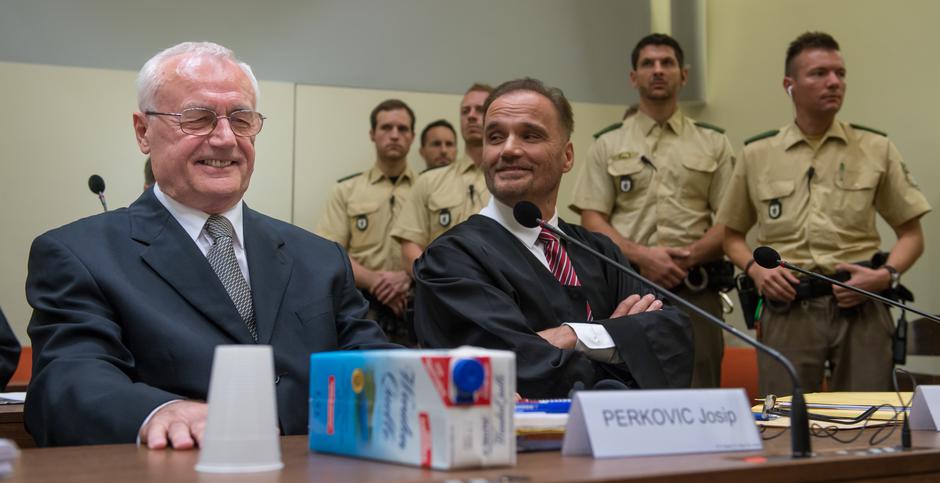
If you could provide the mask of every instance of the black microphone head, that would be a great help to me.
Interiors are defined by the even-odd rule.
[[[771,269],[779,267],[781,262],[779,254],[776,250],[767,246],[760,246],[754,250],[753,257],[756,263],[760,266],[767,269]]]
[[[541,219],[542,215],[540,209],[534,204],[528,201],[519,201],[513,208],[513,214],[516,221],[523,226],[530,228],[534,228],[539,226],[538,220]]]
[[[94,174],[89,177],[88,182],[88,186],[91,191],[95,194],[99,194],[105,192],[105,183],[102,177],[96,174]]]

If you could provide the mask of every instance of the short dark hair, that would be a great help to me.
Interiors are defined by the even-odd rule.
[[[377,126],[377,117],[379,112],[403,109],[409,114],[410,120],[410,127],[412,132],[414,131],[415,117],[413,110],[404,102],[398,99],[387,99],[376,106],[372,111],[370,115],[370,119],[371,129],[374,130]]]
[[[144,167],[144,171],[145,185],[150,186],[155,184],[155,180],[152,168],[152,163],[150,157],[148,157],[145,162]]]
[[[444,127],[448,129],[453,133],[456,141],[457,136],[454,128],[451,123],[444,119],[440,119],[432,122],[427,125],[422,131],[420,137],[421,142],[420,146],[423,147],[425,146],[427,134],[430,130],[436,127]]]
[[[792,65],[793,59],[805,50],[814,49],[819,49],[831,51],[840,51],[839,43],[830,35],[825,32],[816,32],[805,32],[799,36],[789,44],[786,54],[785,65],[785,76],[792,76]]]
[[[632,52],[631,57],[633,70],[636,70],[641,50],[645,47],[651,45],[672,47],[680,69],[684,68],[684,54],[682,49],[678,42],[672,37],[666,34],[658,33],[653,33],[644,37],[637,43]]]
[[[465,95],[471,92],[475,91],[479,91],[489,93],[490,93],[495,89],[490,85],[488,84],[476,82],[470,86],[465,93]]]
[[[489,95],[484,103],[483,109],[485,123],[485,114],[488,110],[491,104],[498,98],[515,91],[531,91],[546,97],[553,105],[559,115],[561,123],[569,138],[574,129],[574,122],[572,108],[561,89],[554,87],[548,87],[540,80],[528,77],[526,77],[505,82],[494,89]]]

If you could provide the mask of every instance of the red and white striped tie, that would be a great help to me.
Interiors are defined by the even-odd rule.
[[[554,276],[562,285],[569,286],[582,286],[569,257],[566,251],[559,241],[556,235],[543,227],[537,239],[543,243],[543,248],[550,270]],[[589,303],[585,301],[586,307],[587,320],[593,320],[592,312]]]

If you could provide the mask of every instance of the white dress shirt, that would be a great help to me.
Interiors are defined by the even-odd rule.
[[[154,194],[158,200],[171,214],[193,240],[204,256],[206,256],[213,243],[213,239],[205,229],[205,224],[210,215],[199,210],[185,206],[167,195],[161,191],[158,184],[153,184]],[[225,212],[218,214],[227,218],[234,227],[233,246],[238,264],[242,273],[250,288],[250,281],[243,239],[243,203],[241,199],[235,206]],[[150,412],[140,426],[135,444],[140,445],[140,428],[144,427],[158,411],[168,405],[181,401],[183,399],[175,399],[162,404]]]
[[[154,184],[153,188],[156,198],[171,214],[193,240],[204,256],[206,256],[213,243],[213,239],[205,229],[205,224],[210,215],[199,210],[186,206],[175,200],[161,191],[158,184]],[[233,247],[238,264],[246,281],[250,287],[250,279],[244,246],[243,225],[243,202],[239,201],[236,205],[224,212],[218,214],[228,219],[234,228]]]
[[[544,252],[544,243],[538,240],[541,227],[529,228],[518,223],[513,215],[513,209],[499,201],[495,197],[491,197],[489,203],[480,211],[480,215],[491,218],[505,228],[524,244],[545,268],[550,271],[549,264]],[[575,349],[584,353],[590,358],[601,362],[618,363],[622,361],[616,350],[614,341],[602,325],[590,323],[575,323],[567,322],[563,324],[571,327],[574,331],[578,340]],[[556,227],[558,220],[557,208],[548,223]]]

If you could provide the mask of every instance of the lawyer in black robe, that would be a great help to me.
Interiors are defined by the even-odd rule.
[[[692,335],[688,319],[673,307],[607,320],[619,302],[630,295],[650,293],[650,289],[576,246],[565,246],[581,282],[581,287],[562,286],[519,239],[495,220],[482,215],[475,215],[434,241],[415,264],[416,295],[415,326],[420,344],[425,347],[444,348],[469,345],[514,351],[516,355],[518,390],[523,397],[536,398],[566,397],[579,380],[588,389],[602,379],[616,379],[633,388],[676,388],[689,386],[692,367]],[[596,322],[604,326],[613,339],[624,363],[612,364],[593,361],[580,351],[557,348],[538,335],[538,331],[559,326],[565,322],[586,322],[585,299],[589,302]],[[607,238],[578,226],[559,221],[559,226],[564,232],[623,264],[627,264],[619,249]]]

